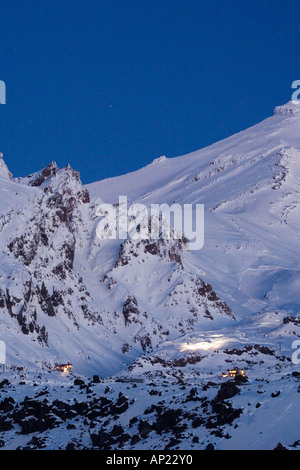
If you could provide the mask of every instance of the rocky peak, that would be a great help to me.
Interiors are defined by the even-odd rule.
[[[64,168],[60,169],[54,161],[53,161],[43,169],[20,180],[21,184],[26,184],[35,187],[40,187],[46,195],[47,202],[47,206],[51,207],[56,206],[63,209],[65,215],[64,219],[67,220],[67,216],[72,213],[72,211],[82,203],[90,203],[90,197],[87,189],[84,188],[80,179],[80,175],[78,171],[73,170],[69,164]]]
[[[292,117],[293,116],[300,116],[300,102],[298,101],[290,101],[284,105],[275,107],[274,111],[274,115],[279,115]]]
[[[34,177],[29,181],[29,185],[34,186],[41,186],[44,182],[49,180],[50,179],[54,176],[55,176],[59,169],[56,163],[57,162],[52,161],[51,163],[40,172],[36,173],[33,175],[29,175],[28,178]]]
[[[12,179],[12,175],[7,166],[3,158],[3,154],[1,152],[0,155],[0,177],[2,177]]]
[[[59,169],[54,168],[53,171],[55,171],[55,178],[49,179],[43,190],[48,194],[58,194],[62,197],[62,201],[68,212],[71,212],[78,204],[83,203],[90,203],[90,197],[87,189],[84,188],[80,179],[80,175],[78,171],[73,170],[69,164],[65,168]]]

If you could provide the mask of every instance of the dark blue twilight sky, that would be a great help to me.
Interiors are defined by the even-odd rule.
[[[174,157],[196,150],[246,128],[271,115],[274,107],[291,100],[291,82],[300,79],[300,0],[25,0],[2,0],[0,7],[0,79],[7,84],[7,105],[0,105],[0,150],[14,176],[24,176],[45,166],[54,159],[61,168],[68,163],[80,172],[83,184],[138,169],[160,156]]]

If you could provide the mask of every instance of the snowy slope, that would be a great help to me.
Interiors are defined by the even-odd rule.
[[[0,380],[0,441],[5,448],[107,448],[115,449],[204,448],[210,443],[219,449],[274,449],[279,442],[290,448],[299,448],[298,367],[292,360],[293,342],[299,338],[300,170],[300,104],[292,102],[275,108],[274,115],[253,127],[199,151],[181,157],[156,159],[153,163],[133,173],[83,186],[78,173],[69,166],[61,169],[53,161],[44,169],[24,178],[14,178],[0,157],[0,338],[6,345],[7,367]],[[127,196],[129,204],[205,204],[205,241],[202,250],[190,250],[187,239],[154,240],[99,240],[96,232],[99,216],[97,209],[102,202],[117,204],[120,196]],[[222,372],[237,366],[247,371],[248,383],[235,385],[221,378]],[[73,363],[75,375],[65,376],[53,371],[55,362]],[[86,383],[74,387],[73,381],[78,376]],[[100,383],[90,380],[95,373],[101,377]],[[24,372],[15,371],[17,367],[26,367]]]
[[[298,257],[300,246],[299,232],[300,210],[300,133],[300,104],[292,102],[276,108],[273,116],[247,130],[204,149],[182,157],[155,160],[152,164],[135,172],[113,179],[104,180],[87,186],[91,196],[100,197],[106,202],[116,202],[119,195],[127,195],[129,201],[146,204],[161,203],[205,203],[205,244],[203,249],[187,256],[188,262],[205,272],[210,280],[226,300],[233,302],[236,297],[239,303],[238,310],[242,312],[242,305],[254,311],[267,307],[288,309],[296,313],[299,309],[299,274]],[[282,279],[287,279],[283,289],[289,286],[289,293],[286,297],[282,289]]]

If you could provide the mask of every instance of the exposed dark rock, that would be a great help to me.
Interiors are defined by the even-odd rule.
[[[196,387],[192,388],[187,396],[185,401],[187,402],[190,401],[199,401],[199,398],[198,393],[196,388],[194,388]]]
[[[131,446],[133,446],[138,443],[141,439],[139,435],[138,434],[134,434],[131,439]]]
[[[90,435],[93,447],[99,448],[101,450],[107,450],[111,449],[111,447],[117,443],[116,439],[112,438],[110,434],[100,429],[98,433],[94,433]]]
[[[206,427],[217,427],[222,426],[226,424],[231,424],[234,420],[238,418],[242,412],[242,409],[234,409],[230,403],[216,398],[211,402],[212,407],[212,411],[216,414],[216,419],[209,418]]]
[[[140,344],[143,351],[144,352],[150,352],[153,350],[151,338],[149,334],[144,334],[146,335],[137,335],[135,338],[135,342],[141,343]]]
[[[181,427],[184,423],[181,422],[182,410],[178,409],[173,409],[169,408],[169,409],[159,410],[155,423],[153,425],[153,429],[159,434],[166,432],[170,432],[174,433],[179,432],[178,426],[180,423]]]
[[[229,381],[222,383],[217,395],[217,399],[220,400],[229,399],[240,393],[240,389],[237,386],[233,381]]]
[[[225,349],[224,352],[227,354],[232,355],[236,355],[240,356],[245,353],[247,353],[251,355],[257,355],[259,351],[261,354],[274,356],[275,354],[275,350],[269,347],[257,344],[253,344],[255,345],[247,345],[242,348]]]
[[[121,414],[125,412],[128,408],[129,406],[129,402],[127,397],[125,397],[120,391],[116,404],[111,406],[111,412],[113,415],[117,414]]]
[[[81,386],[85,385],[85,384],[84,380],[77,378],[74,380],[74,385]]]
[[[289,317],[284,317],[283,319],[283,323],[286,324],[292,323],[293,324],[296,326],[300,326],[300,320],[299,316],[287,316]]]
[[[55,316],[55,311],[53,306],[51,297],[48,292],[48,291],[43,281],[41,288],[39,292],[40,296],[40,301],[41,309],[42,309],[44,313],[51,317]]]
[[[3,413],[7,413],[13,410],[14,409],[14,405],[15,401],[12,397],[8,397],[4,398],[0,403],[0,411]]]
[[[277,451],[288,450],[288,448],[287,448],[280,443],[277,444],[277,445],[273,450]]]
[[[125,322],[125,326],[127,326],[138,321],[138,319],[140,312],[138,306],[137,299],[133,296],[129,296],[126,300],[123,307],[123,314]]]
[[[237,385],[241,385],[244,384],[248,382],[248,379],[246,375],[244,376],[240,374],[238,374],[234,377],[234,381]]]
[[[55,176],[59,169],[56,164],[55,162],[51,162],[40,174],[37,178],[30,181],[30,185],[33,186],[40,186],[49,178]]]
[[[215,450],[214,446],[212,446],[214,445],[210,443],[206,446],[205,450]]]
[[[146,421],[140,419],[138,427],[140,437],[143,439],[147,438],[150,432],[153,431],[153,426]]]
[[[207,283],[200,278],[196,281],[196,286],[198,294],[203,297],[207,299],[208,301],[213,302],[214,306],[218,308],[220,310],[219,311],[233,319],[235,319],[235,318],[230,308],[226,303],[225,301],[221,300],[213,289],[211,285],[212,284]],[[207,310],[206,315],[211,318],[211,313]]]

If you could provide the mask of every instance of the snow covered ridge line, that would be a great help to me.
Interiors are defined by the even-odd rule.
[[[204,242],[204,204],[185,204],[173,203],[170,207],[167,203],[157,204],[151,204],[149,209],[146,205],[139,203],[131,204],[128,208],[128,203],[127,196],[119,196],[119,201],[116,205],[105,203],[99,205],[96,210],[96,216],[102,217],[97,225],[96,232],[98,239],[127,239],[138,240],[179,239],[185,238],[189,249],[192,250],[199,250],[203,248]]]
[[[0,104],[6,104],[6,86],[4,81],[0,80]]]

